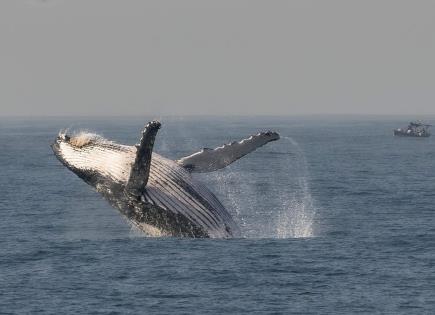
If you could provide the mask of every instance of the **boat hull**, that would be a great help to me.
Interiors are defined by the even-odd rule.
[[[394,135],[397,136],[404,137],[408,137],[425,138],[430,136],[430,134],[428,133],[421,134],[415,133],[408,133],[402,130],[394,130]]]

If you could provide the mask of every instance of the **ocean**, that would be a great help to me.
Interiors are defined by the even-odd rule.
[[[425,139],[393,137],[392,129],[408,124],[407,117],[336,117],[332,116],[292,117],[190,117],[159,117],[163,125],[156,139],[155,151],[174,160],[208,147],[213,148],[267,129],[279,131],[281,139],[265,146],[217,172],[195,175],[216,194],[240,226],[242,237],[234,239],[150,238],[134,228],[95,191],[57,161],[49,146],[61,129],[94,131],[107,138],[132,145],[137,142],[144,124],[155,117],[87,118],[0,118],[0,314],[433,314],[435,310],[435,136]]]

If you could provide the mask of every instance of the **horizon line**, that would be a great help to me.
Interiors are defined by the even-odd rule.
[[[99,115],[95,114],[51,114],[47,115],[37,114],[0,114],[0,118],[99,118],[97,117],[106,118],[134,118],[154,116],[165,117],[261,117],[322,117],[345,116],[350,116],[359,117],[363,116],[376,117],[412,117],[435,116],[435,113],[409,114],[402,114],[404,113],[397,114],[375,113],[305,113],[283,114],[216,114],[162,114],[143,113],[139,114],[103,114]]]

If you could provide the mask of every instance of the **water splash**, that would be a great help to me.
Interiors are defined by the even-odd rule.
[[[129,236],[131,238],[138,238],[151,237],[145,233],[137,226],[129,221],[125,221],[130,225]]]
[[[250,229],[249,221],[247,218],[246,212],[254,208],[253,200],[246,197],[252,189],[246,181],[247,175],[236,171],[233,171],[231,167],[227,167],[226,170],[215,172],[205,174],[207,181],[212,182],[213,190],[220,197],[221,201],[225,201],[224,204],[231,213],[236,223],[239,227],[244,238]]]
[[[305,238],[314,236],[313,229],[313,220],[315,212],[314,210],[313,201],[305,183],[301,183],[302,192],[297,192],[289,199],[282,201],[282,208],[279,212],[277,218],[277,226],[276,230],[278,238]]]
[[[282,206],[278,215],[277,230],[277,238],[302,238],[314,236],[313,225],[314,217],[316,212],[313,198],[312,198],[308,182],[308,172],[307,163],[304,152],[296,141],[290,137],[283,137],[283,140],[287,140],[292,146],[294,150],[296,165],[292,165],[288,158],[285,164],[289,175],[293,174],[297,182],[297,189],[290,191],[283,190],[280,197]]]
[[[258,161],[253,161],[250,167],[245,163],[251,163],[247,160],[243,161],[243,165],[230,166],[221,171],[210,173],[206,177],[212,184],[216,193],[221,196],[225,204],[232,213],[241,230],[243,237],[252,238],[305,238],[314,236],[313,223],[316,211],[314,203],[309,186],[309,174],[305,154],[297,142],[288,136],[281,139],[288,144],[282,143],[270,154],[279,154],[278,158],[272,162],[271,157],[265,157],[270,163],[264,172],[265,176],[257,173]]]

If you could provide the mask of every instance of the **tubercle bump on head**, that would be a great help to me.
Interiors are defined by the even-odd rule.
[[[58,141],[63,141],[74,147],[79,148],[83,147],[87,145],[97,143],[101,143],[106,141],[104,138],[97,134],[86,131],[80,131],[76,133],[72,134],[68,134],[68,130],[64,129],[66,130],[61,130],[58,135]]]

